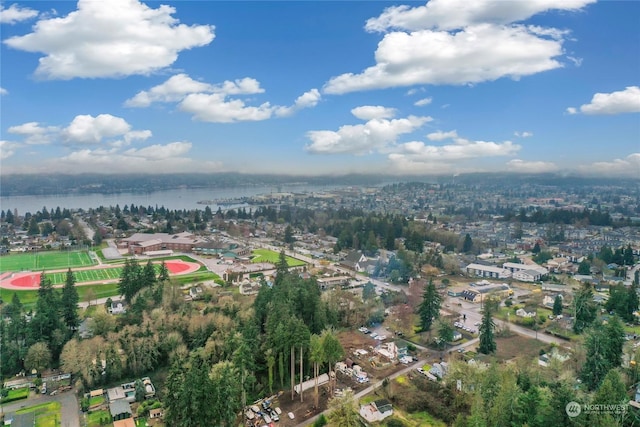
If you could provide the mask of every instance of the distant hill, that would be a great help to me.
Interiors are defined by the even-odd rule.
[[[358,174],[313,176],[229,173],[209,174],[85,174],[69,175],[59,174],[43,175],[19,174],[1,176],[0,196],[74,194],[108,194],[126,192],[148,192],[182,188],[231,188],[243,186],[284,185],[300,184],[309,185],[340,185],[371,186],[399,182],[424,182],[444,184],[461,184],[465,185],[502,186],[520,185],[524,183],[555,186],[595,186],[620,185],[626,181],[631,185],[638,185],[640,180],[568,176],[549,174],[536,175],[497,173],[481,173],[439,176],[417,176],[413,175],[401,176],[374,174]]]

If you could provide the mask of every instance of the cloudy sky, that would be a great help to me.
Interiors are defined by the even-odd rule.
[[[553,0],[432,0],[428,2],[339,1],[266,1],[258,2],[192,1],[82,0],[5,2],[1,3],[0,146],[1,173],[82,172],[223,172],[308,174],[370,172],[394,174],[446,174],[479,171],[566,172],[640,177],[640,1]]]

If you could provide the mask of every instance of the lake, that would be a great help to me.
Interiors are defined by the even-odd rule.
[[[122,208],[126,205],[130,205],[159,207],[163,206],[168,209],[205,209],[206,204],[198,204],[198,201],[209,200],[232,199],[279,192],[318,192],[340,188],[340,186],[301,185],[260,186],[236,187],[232,188],[192,189],[185,188],[143,193],[130,192],[110,194],[59,194],[0,197],[0,210],[17,209],[19,215],[23,215],[27,212],[34,213],[42,210],[44,206],[49,210],[56,207],[72,209],[85,209],[118,205]],[[221,205],[222,210],[247,205]],[[210,207],[214,212],[218,209],[218,205],[211,204]]]

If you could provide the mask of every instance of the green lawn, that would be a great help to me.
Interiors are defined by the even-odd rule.
[[[104,403],[105,401],[105,397],[103,396],[93,396],[95,397],[91,397],[89,401],[89,406],[92,406]]]
[[[2,400],[3,403],[6,403],[18,400],[25,399],[29,396],[29,391],[30,391],[28,387],[23,387],[25,388],[21,388],[8,391],[8,395],[4,398]]]
[[[107,424],[100,422],[105,420],[110,423],[111,417],[109,412],[105,410],[98,410],[100,411],[95,411],[87,413],[87,427],[99,427]]]
[[[10,271],[17,272],[25,270],[39,271],[44,270],[61,269],[71,267],[77,267],[90,266],[95,264],[90,257],[87,251],[46,251],[38,252],[3,255],[0,259],[0,272],[5,272]]]
[[[257,249],[252,251],[252,262],[256,263],[261,262],[267,262],[275,264],[279,261],[280,254],[277,252],[265,249]],[[293,267],[302,266],[306,264],[305,262],[288,256],[286,256],[286,260],[289,267]]]
[[[86,301],[87,295],[91,290],[93,292],[94,298],[104,298],[119,295],[118,287],[118,283],[112,283],[108,284],[98,284],[75,287],[78,291],[80,301]],[[14,292],[18,296],[22,304],[27,307],[32,307],[37,302],[37,290],[33,290],[17,291],[0,288],[0,297],[4,302],[9,303],[11,302]]]
[[[59,402],[52,401],[50,402],[37,405],[18,410],[17,413],[20,414],[35,412],[35,427],[57,427],[61,425],[61,406]]]

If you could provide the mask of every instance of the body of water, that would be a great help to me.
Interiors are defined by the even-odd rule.
[[[207,205],[197,203],[204,200],[209,201],[227,199],[232,199],[279,192],[320,192],[340,188],[339,186],[289,185],[279,186],[260,186],[225,188],[201,189],[176,189],[144,193],[137,193],[131,192],[111,194],[61,194],[0,197],[0,210],[16,209],[19,215],[23,215],[28,212],[33,213],[40,211],[45,207],[49,210],[57,208],[84,209],[113,206],[118,205],[122,208],[129,205],[159,207],[163,206],[168,209],[200,209],[204,210]],[[220,208],[228,209],[244,205],[225,205]],[[209,204],[210,208],[215,212],[219,206],[215,204]]]

